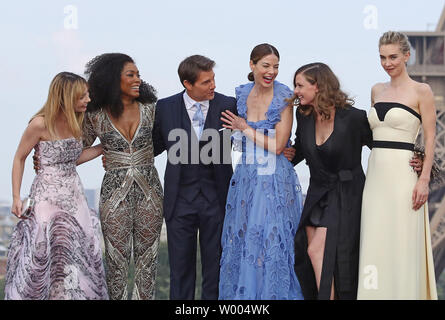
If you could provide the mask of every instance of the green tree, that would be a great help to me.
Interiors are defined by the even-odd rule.
[[[0,279],[0,300],[4,300],[4,295],[5,297],[4,291],[5,283],[5,279],[3,278],[4,279]]]

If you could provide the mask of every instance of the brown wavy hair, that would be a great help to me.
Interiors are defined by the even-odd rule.
[[[307,81],[312,84],[316,84],[318,88],[318,93],[316,94],[315,101],[321,115],[323,119],[330,119],[330,109],[333,105],[337,108],[346,108],[349,106],[354,104],[354,100],[351,98],[344,92],[340,88],[340,82],[329,66],[323,63],[318,62],[308,64],[301,67],[295,72],[293,80],[294,84],[294,87],[296,87],[295,79],[298,74],[304,75]],[[314,106],[310,105],[300,105],[298,109],[301,114],[308,115],[314,113]],[[294,105],[297,98],[295,94],[290,100],[289,104]]]

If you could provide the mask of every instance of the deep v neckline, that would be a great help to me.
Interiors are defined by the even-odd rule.
[[[313,120],[314,127],[313,125],[314,132],[313,133],[314,138],[315,146],[320,148],[321,147],[325,145],[331,138],[333,135],[335,131],[336,125],[337,111],[335,111],[333,125],[333,129],[329,136],[326,139],[323,143],[319,145],[317,144],[316,127],[316,119],[314,115]]]
[[[248,119],[248,114],[247,116],[248,111],[248,107],[247,102],[252,91],[254,87],[254,84],[252,84],[252,86],[247,93],[245,101],[246,111],[246,121],[249,123],[254,124],[261,123],[268,120],[268,115],[271,107],[274,101],[275,95],[275,80],[273,86],[272,98],[264,114],[265,119],[261,119],[256,121],[252,121]]]
[[[107,118],[113,128],[127,143],[131,145],[138,134],[142,123],[142,109],[140,105],[140,103],[138,103],[139,113],[139,121],[138,126],[130,142],[122,133],[114,124],[109,115],[107,111],[105,111]]]

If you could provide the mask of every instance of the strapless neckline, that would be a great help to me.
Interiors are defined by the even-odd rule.
[[[56,140],[42,140],[38,142],[40,143],[54,143],[66,141],[72,140],[76,140],[76,138],[74,137],[70,137],[68,138]]]
[[[400,108],[407,111],[416,117],[421,121],[421,115],[412,108],[407,106],[404,104],[396,102],[376,102],[373,107],[376,109],[378,117],[380,121],[384,121],[387,112],[393,108]],[[377,106],[382,106],[378,109]]]

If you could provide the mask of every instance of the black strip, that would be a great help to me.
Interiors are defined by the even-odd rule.
[[[397,149],[401,149],[405,150],[414,151],[414,144],[410,143],[399,142],[395,141],[373,141],[372,147],[375,148],[382,148]]]
[[[376,103],[375,103],[374,107],[377,111],[380,121],[384,121],[387,112],[391,109],[396,107],[399,108],[403,109],[409,112],[415,116],[421,121],[421,117],[419,113],[418,113],[413,109],[412,108],[400,103],[394,102],[378,102]],[[379,108],[376,107],[378,106]]]

